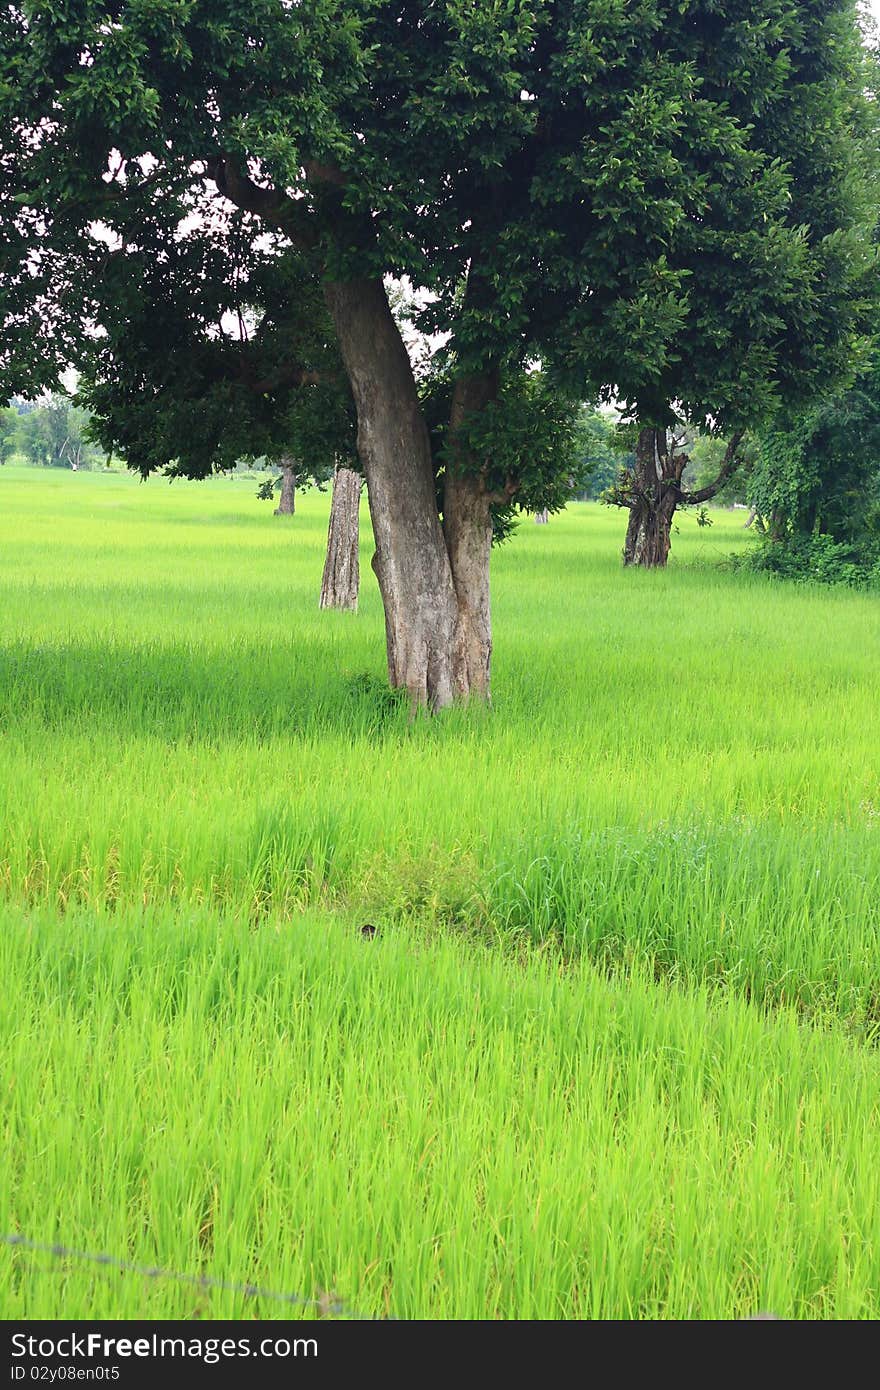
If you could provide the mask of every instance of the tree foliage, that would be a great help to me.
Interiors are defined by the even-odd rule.
[[[806,413],[782,423],[762,436],[749,483],[749,499],[763,521],[764,541],[751,563],[795,577],[856,582],[870,576],[880,579],[880,352],[875,351],[871,362],[848,391],[831,396]]]
[[[238,461],[295,456],[299,480],[327,481],[339,460],[355,465],[354,412],[334,334],[315,279],[304,272],[299,258],[281,255],[275,245],[258,243],[240,215],[215,209],[210,224],[166,241],[142,242],[138,254],[108,253],[104,276],[108,288],[100,330],[83,354],[79,395],[93,413],[95,435],[144,476],[156,469],[193,478],[234,467]]]
[[[0,408],[0,465],[6,464],[16,450],[19,418],[17,413],[12,407]]]
[[[631,456],[630,450],[621,444],[616,419],[607,412],[585,404],[579,413],[575,427],[574,445],[577,476],[579,480],[579,492],[588,499],[597,499],[616,483],[621,470]]]
[[[444,472],[463,458],[465,470],[481,476],[492,498],[493,525],[496,542],[509,536],[515,509],[559,511],[583,486],[584,472],[577,445],[578,404],[562,394],[544,372],[537,370],[510,371],[501,379],[496,395],[481,412],[468,415],[455,432],[450,425],[450,407],[454,374],[441,369],[427,372],[422,381],[421,394],[437,464],[438,508],[442,514]]]
[[[89,468],[97,452],[90,430],[91,422],[87,412],[73,404],[67,396],[53,395],[35,404],[33,408],[18,416],[14,437],[14,445],[31,465],[47,467]]]
[[[218,238],[209,218],[219,193],[329,276],[404,274],[434,297],[421,314],[426,328],[447,331],[458,370],[519,364],[539,346],[568,378],[606,388],[655,417],[674,399],[691,418],[731,426],[842,372],[860,330],[871,265],[863,234],[867,185],[859,135],[873,122],[851,0],[685,0],[493,0],[476,6],[461,0],[306,0],[295,6],[276,0],[129,0],[108,11],[104,0],[52,0],[3,12],[0,117],[3,282],[8,328],[2,351],[8,374],[31,385],[80,354],[84,315],[102,323],[133,303],[152,256],[178,311],[192,256],[161,260],[187,218],[190,253],[201,238],[234,263],[229,234]],[[89,231],[97,217],[119,243],[114,254]]]

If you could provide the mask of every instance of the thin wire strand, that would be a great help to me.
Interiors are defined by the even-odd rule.
[[[104,1253],[81,1251],[63,1245],[39,1242],[18,1234],[0,1234],[0,1244],[34,1253],[46,1254],[58,1259],[66,1259],[87,1262],[154,1280],[169,1280],[199,1288],[239,1294],[245,1297],[275,1301],[297,1306],[317,1308],[323,1316],[344,1316],[349,1318],[367,1320],[369,1315],[359,1313],[350,1308],[343,1299],[334,1294],[328,1294],[315,1298],[299,1294],[270,1290],[254,1284],[230,1281],[208,1276],[169,1270],[156,1266],[147,1266]]]

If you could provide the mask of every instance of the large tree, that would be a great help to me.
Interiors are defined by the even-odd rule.
[[[737,47],[737,30],[746,20],[722,7],[701,25],[703,49],[698,61],[701,98],[723,103],[749,137],[736,157],[753,164],[759,202],[690,149],[695,202],[670,237],[669,265],[685,277],[687,304],[682,330],[666,363],[637,392],[632,408],[639,427],[633,460],[616,491],[616,501],[630,510],[623,558],[627,565],[665,565],[676,507],[706,503],[726,487],[744,455],[739,443],[746,429],[764,423],[777,411],[800,414],[849,379],[858,359],[857,345],[844,327],[859,321],[869,328],[876,289],[870,232],[880,194],[875,55],[861,41],[848,7],[833,4],[780,5],[769,22],[778,39],[776,45],[763,46],[757,15],[750,25],[749,84],[731,80],[730,64]],[[688,422],[729,438],[716,476],[689,490],[682,477],[688,459],[675,440]]]
[[[604,386],[650,421],[659,401],[680,400],[691,417],[724,422],[750,401],[772,401],[847,355],[858,321],[861,190],[845,145],[856,101],[858,44],[852,0],[300,0],[114,0],[30,0],[0,16],[0,198],[4,212],[0,251],[9,326],[2,347],[13,387],[78,356],[85,324],[130,305],[142,255],[209,226],[218,197],[246,216],[251,246],[264,233],[321,284],[357,410],[359,452],[368,487],[392,683],[434,707],[488,690],[491,643],[488,574],[492,536],[512,501],[534,510],[559,497],[558,424],[541,401],[526,422],[522,411],[524,366],[540,356],[569,390]],[[411,361],[390,308],[383,278],[405,274],[425,299],[422,327],[444,335],[449,410],[437,452]],[[792,202],[812,208],[807,175],[755,139],[755,114],[764,111],[803,139],[831,141],[842,162],[824,220],[804,226],[792,213]],[[693,262],[704,264],[708,241],[722,268],[704,305]],[[97,218],[107,230],[103,244],[89,229]],[[726,275],[737,292],[718,300]]]

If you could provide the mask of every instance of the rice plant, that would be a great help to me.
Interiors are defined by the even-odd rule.
[[[246,478],[195,484],[6,468],[0,477],[0,1040],[3,1095],[2,1230],[222,1279],[345,1299],[368,1314],[408,1317],[740,1316],[766,1306],[782,1316],[876,1316],[880,949],[880,602],[875,595],[789,586],[732,571],[726,558],[749,543],[740,514],[716,513],[710,530],[683,516],[667,574],[623,572],[619,514],[578,504],[543,528],[524,525],[493,560],[495,655],[492,711],[413,721],[385,689],[381,609],[369,567],[370,531],[364,511],[361,612],[317,611],[328,499],[306,494],[291,525],[279,527]],[[248,1316],[238,1295],[116,1273],[0,1248],[0,1311],[6,1316]]]

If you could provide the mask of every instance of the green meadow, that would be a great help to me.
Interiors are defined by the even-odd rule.
[[[361,1315],[402,1317],[741,1317],[765,1308],[783,1317],[880,1317],[880,595],[786,585],[733,569],[729,557],[753,543],[741,511],[681,516],[667,573],[622,571],[623,515],[580,503],[542,528],[527,520],[493,559],[493,709],[414,720],[385,689],[383,623],[363,506],[361,611],[355,616],[317,610],[329,496],[305,494],[293,519],[274,518],[251,477],[196,483],[3,467],[0,487],[0,1232],[304,1296],[308,1317],[337,1295]],[[0,1317],[289,1317],[289,1306],[0,1246]]]

